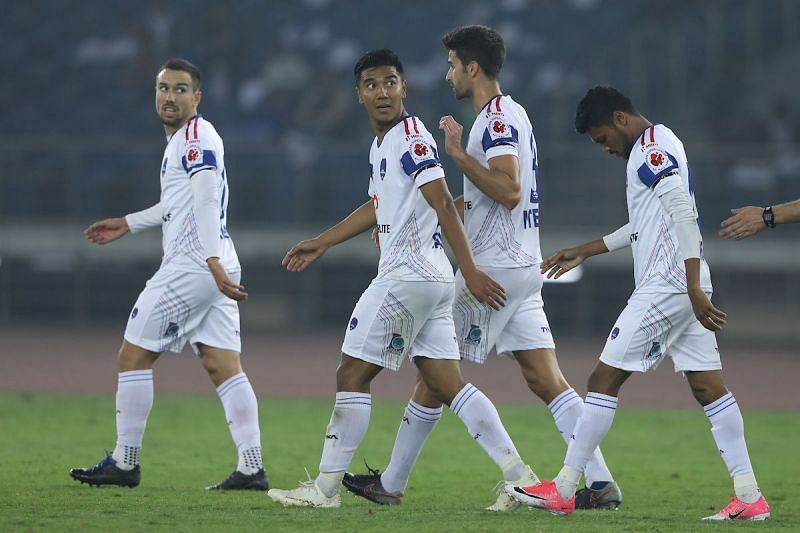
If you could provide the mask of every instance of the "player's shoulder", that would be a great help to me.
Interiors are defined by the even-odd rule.
[[[403,118],[398,126],[399,137],[406,141],[416,137],[428,137],[432,138],[431,134],[424,122],[419,116],[410,114],[403,117]]]
[[[199,114],[197,114],[190,119],[185,126],[184,125],[178,133],[180,139],[187,144],[221,144],[222,140],[212,123]]]
[[[679,154],[682,149],[682,144],[672,130],[662,124],[654,124],[645,129],[634,144],[629,161],[633,164],[630,168],[638,174],[640,180],[648,187],[652,187],[665,175],[679,171]]]

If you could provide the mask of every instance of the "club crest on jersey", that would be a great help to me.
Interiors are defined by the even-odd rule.
[[[610,335],[610,339],[613,340],[617,338],[619,334],[620,330],[618,327],[614,327]]]
[[[471,324],[469,330],[465,339],[465,343],[466,342],[473,344],[480,344],[482,336],[482,331],[480,327],[475,324]]]
[[[382,158],[380,162],[380,163],[379,171],[380,175],[382,181],[385,177],[387,170],[387,162],[386,158]]]
[[[358,323],[358,319],[356,317],[352,317],[350,322],[349,325],[349,330],[353,330],[357,327]]]
[[[396,333],[392,333],[392,337],[387,347],[387,351],[398,354],[402,354],[404,350],[405,346],[405,340],[401,335]]]

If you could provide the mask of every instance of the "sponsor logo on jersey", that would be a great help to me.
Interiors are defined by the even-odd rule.
[[[189,146],[186,151],[185,158],[188,166],[191,166],[195,164],[200,162],[202,158],[202,150],[197,146]]]
[[[530,208],[523,211],[523,229],[526,229],[534,227],[539,227],[539,208]]]
[[[131,319],[135,319],[138,314],[138,307],[134,307],[131,313]]]
[[[432,236],[433,243],[432,247],[435,249],[442,249],[443,247],[442,236],[440,231],[436,231]]]
[[[381,179],[382,181],[385,177],[387,170],[387,162],[386,158],[382,158],[380,162],[380,165],[379,170]]]
[[[670,161],[666,153],[658,147],[652,147],[645,155],[645,161],[648,167],[656,174],[670,164]]]
[[[618,327],[614,327],[610,335],[610,339],[613,340],[617,338],[619,334],[620,330]]]
[[[381,224],[377,225],[378,234],[386,234],[390,233],[391,228],[391,224]]]
[[[396,333],[392,333],[392,337],[386,349],[390,352],[398,354],[402,354],[404,350],[405,346],[405,340],[401,335]]]
[[[492,118],[488,128],[489,134],[492,139],[500,139],[507,138],[511,137],[511,133],[510,128],[502,118]]]
[[[356,317],[352,317],[349,323],[349,330],[353,330],[357,327],[358,323],[358,319]]]
[[[416,165],[424,161],[430,160],[434,158],[432,147],[424,140],[416,140],[411,143],[409,149],[409,154]]]
[[[477,325],[471,324],[468,332],[465,339],[465,342],[473,344],[480,344],[482,336],[482,332],[481,328]]]
[[[551,331],[549,326],[541,326],[540,328],[543,333],[548,333]]]

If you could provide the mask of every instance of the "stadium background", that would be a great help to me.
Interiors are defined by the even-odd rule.
[[[507,41],[508,55],[501,86],[528,109],[541,153],[541,229],[543,253],[605,234],[626,221],[623,162],[606,156],[571,129],[575,104],[592,83],[610,83],[627,92],[649,120],[667,123],[685,142],[693,172],[706,252],[716,288],[715,303],[731,315],[720,346],[745,366],[728,368],[731,381],[741,372],[765,389],[791,386],[781,364],[796,364],[798,277],[797,227],[782,227],[738,244],[720,240],[715,231],[732,206],[774,204],[800,196],[800,105],[796,99],[800,53],[800,3],[790,0],[678,0],[656,4],[626,0],[404,1],[401,5],[353,0],[116,2],[1,1],[0,95],[4,104],[0,119],[0,331],[9,366],[0,387],[92,390],[97,380],[65,379],[52,369],[101,368],[106,373],[100,390],[113,391],[113,356],[131,304],[160,261],[160,231],[132,236],[106,247],[91,246],[81,232],[91,221],[143,209],[159,200],[158,168],[164,140],[153,106],[153,79],[158,66],[168,56],[186,56],[205,72],[201,111],[223,135],[231,192],[228,224],[243,263],[250,300],[241,308],[248,363],[275,367],[274,356],[328,358],[318,367],[330,393],[337,346],[355,300],[374,274],[377,254],[365,236],[334,250],[303,275],[282,272],[279,260],[290,246],[341,219],[366,198],[366,153],[373,134],[353,92],[352,65],[362,52],[376,47],[393,47],[404,62],[409,85],[408,110],[422,117],[433,131],[439,116],[450,113],[466,125],[473,119],[468,104],[455,101],[444,79],[446,54],[439,37],[456,24],[483,23],[499,28]],[[544,295],[556,339],[571,381],[580,386],[632,286],[630,253],[624,251],[590,261],[580,283],[545,286]],[[258,392],[275,391],[292,369],[251,377]],[[445,157],[451,191],[461,194],[461,176]],[[42,369],[54,375],[50,383],[27,383],[25,376],[41,380]],[[787,399],[771,407],[798,408],[797,399]],[[508,379],[521,381],[507,364]],[[200,390],[211,392],[201,375]]]

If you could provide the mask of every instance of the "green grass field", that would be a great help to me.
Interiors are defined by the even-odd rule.
[[[797,488],[800,464],[790,446],[800,431],[800,417],[794,413],[745,413],[748,442],[759,482],[772,507],[773,518],[765,523],[703,523],[697,520],[724,505],[732,493],[730,479],[718,456],[702,410],[668,411],[621,409],[603,446],[606,458],[624,492],[625,502],[619,511],[579,512],[569,517],[555,517],[539,511],[523,509],[501,516],[481,510],[495,498],[492,489],[500,474],[452,413],[446,414],[424,449],[401,507],[379,507],[343,492],[343,506],[337,510],[284,508],[270,501],[264,493],[208,493],[202,488],[225,477],[235,465],[235,454],[217,397],[182,397],[157,395],[143,446],[143,482],[137,489],[89,488],[68,478],[68,467],[94,464],[114,443],[114,396],[45,395],[3,393],[0,402],[0,531],[226,531],[259,529],[273,531],[591,531],[706,531],[739,528],[799,530],[800,505],[790,491]],[[273,486],[286,489],[305,477],[304,466],[315,476],[324,433],[332,401],[260,401],[265,463]],[[544,406],[499,406],[500,414],[523,456],[542,477],[551,477],[559,470],[565,449]],[[363,458],[379,469],[386,465],[403,405],[380,401],[373,408],[371,426],[351,468],[363,472]]]

